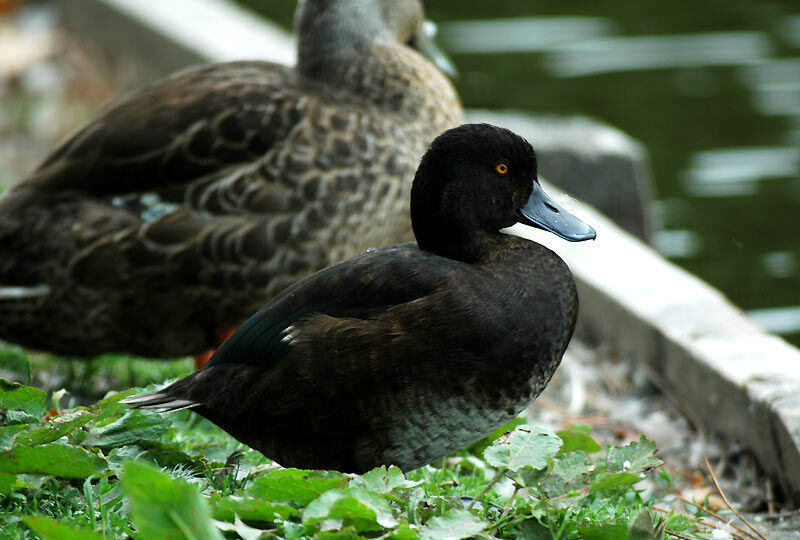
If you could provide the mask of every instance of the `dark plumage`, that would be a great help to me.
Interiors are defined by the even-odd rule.
[[[424,16],[419,0],[304,0],[297,13],[298,63],[296,68],[255,61],[218,64],[189,69],[120,100],[63,142],[33,173],[0,199],[0,339],[66,355],[87,356],[118,351],[161,358],[192,354],[216,345],[219,333],[236,326],[273,295],[305,275],[374,246],[411,239],[406,207],[411,175],[427,145],[440,131],[461,123],[462,110],[450,82],[412,47],[418,40]]]
[[[518,222],[544,228],[573,241],[594,238],[594,231],[546,198],[536,178],[536,158],[529,143],[507,130],[479,123],[461,126],[438,137],[424,156],[415,177],[411,194],[411,217],[417,242],[381,248],[325,269],[293,285],[256,313],[223,344],[206,367],[158,392],[124,399],[137,407],[170,410],[190,408],[284,466],[361,472],[382,464],[396,464],[405,471],[424,465],[488,434],[523,409],[542,391],[559,363],[574,329],[578,307],[576,288],[568,267],[555,253],[536,243],[500,232]]]

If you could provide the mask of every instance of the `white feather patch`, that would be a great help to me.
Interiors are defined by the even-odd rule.
[[[46,296],[51,293],[49,286],[43,284],[30,287],[0,287],[0,300],[5,299],[9,299],[13,300],[15,299],[38,298]]]
[[[289,326],[281,332],[285,335],[281,340],[281,342],[290,344],[295,341],[299,334],[299,330],[293,326]]]
[[[546,231],[518,222],[509,227],[498,230],[501,233],[522,238],[530,241],[540,242],[550,234]]]

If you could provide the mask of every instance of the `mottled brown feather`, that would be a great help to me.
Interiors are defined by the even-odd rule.
[[[26,179],[0,200],[0,338],[33,348],[82,357],[117,351],[161,358],[192,354],[214,346],[219,333],[238,324],[278,291],[316,269],[357,254],[371,246],[411,239],[406,203],[412,175],[421,154],[437,133],[460,122],[462,111],[450,82],[429,62],[403,43],[421,26],[421,9],[416,0],[307,1],[298,17],[300,60],[297,70],[256,60],[195,67],[125,97],[65,141]],[[11,296],[2,293],[22,287],[49,293]],[[363,23],[354,26],[354,9]],[[308,28],[305,19],[318,21]]]

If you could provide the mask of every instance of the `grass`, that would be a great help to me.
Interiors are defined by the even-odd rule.
[[[514,422],[490,437],[440,462],[403,475],[397,468],[380,468],[358,477],[335,472],[281,469],[260,454],[239,443],[212,424],[186,411],[167,416],[132,410],[117,402],[136,390],[114,393],[78,407],[75,399],[58,392],[49,394],[24,384],[1,381],[0,398],[0,537],[13,539],[178,538],[313,538],[318,539],[367,538],[443,540],[464,538],[589,539],[661,538],[666,531],[694,539],[703,530],[696,515],[656,512],[652,507],[672,503],[672,481],[655,455],[655,445],[644,438],[627,446],[600,448],[586,427],[576,426],[558,433]],[[25,377],[45,369],[57,369],[57,377],[84,390],[97,378],[140,383],[190,369],[186,361],[175,364],[106,358],[90,366],[66,369],[58,359],[37,356],[29,361],[24,350],[12,348],[0,352],[0,365]]]

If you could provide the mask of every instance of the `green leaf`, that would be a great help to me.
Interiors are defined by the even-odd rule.
[[[30,429],[30,426],[25,424],[17,424],[13,425],[9,425],[4,427],[0,427],[0,450],[6,450],[11,449],[14,445],[14,440],[19,433],[24,431]]]
[[[121,417],[131,410],[129,406],[124,404],[118,403],[123,399],[142,390],[138,388],[132,388],[121,392],[110,395],[91,406],[91,412],[95,415],[97,423],[102,423],[103,420],[114,419]]]
[[[170,469],[180,466],[192,470],[203,470],[207,468],[209,462],[201,457],[193,457],[180,450],[177,446],[170,443],[163,443],[159,441],[143,441],[148,447],[144,448],[134,444],[113,448],[108,454],[108,460],[111,469],[116,471],[121,469],[125,462],[132,460],[151,462],[161,468]]]
[[[88,447],[97,447],[105,449],[109,449],[132,444],[140,445],[147,441],[157,441],[171,427],[172,423],[166,416],[154,414],[136,410],[128,410],[124,416],[104,426],[93,428],[82,444]]]
[[[347,487],[348,477],[338,472],[294,469],[272,469],[255,479],[247,486],[246,495],[253,497],[273,501],[288,501],[304,506],[328,490]]]
[[[602,447],[590,436],[591,430],[591,426],[572,424],[568,430],[557,431],[557,434],[564,443],[559,451],[559,455],[571,452],[581,451],[587,454],[598,452]]]
[[[228,532],[235,532],[238,536],[240,538],[244,540],[257,540],[265,536],[266,531],[251,527],[243,522],[237,515],[232,523],[216,521],[215,526],[220,530]]]
[[[49,517],[43,516],[31,516],[23,518],[26,525],[45,540],[105,540],[104,536],[93,531],[81,528],[75,528],[59,522]]]
[[[415,529],[406,521],[401,521],[399,525],[390,533],[385,538],[385,540],[420,540],[420,533]]]
[[[462,509],[453,509],[438,517],[432,519],[422,528],[420,537],[424,540],[458,540],[474,536],[484,530],[489,524],[467,511]]]
[[[339,530],[329,530],[317,532],[312,538],[312,540],[366,540],[365,537],[361,536],[354,527],[347,527]]]
[[[638,475],[625,472],[613,473],[604,472],[597,475],[591,482],[590,489],[593,492],[633,485],[641,481],[643,478]]]
[[[222,540],[222,536],[211,520],[209,509],[196,488],[185,481],[172,479],[166,474],[147,464],[135,462],[129,462],[124,465],[121,480],[123,491],[130,504],[130,517],[138,532],[140,538],[156,538],[168,540]]]
[[[526,423],[525,419],[520,417],[515,417],[501,426],[489,435],[472,444],[469,449],[474,455],[483,455],[484,451],[495,441],[505,434],[511,431],[517,427]]]
[[[84,425],[92,419],[92,415],[84,410],[77,410],[77,411],[66,413],[55,417],[40,427],[32,429],[17,436],[14,441],[14,446],[33,446],[51,442],[56,440],[76,429]]]
[[[582,540],[629,540],[628,527],[623,524],[613,524],[611,525],[605,525],[594,527],[578,527],[578,531]]]
[[[530,467],[536,469],[544,468],[547,464],[547,458],[556,454],[562,443],[561,439],[554,433],[546,428],[521,425],[507,436],[497,440],[484,452],[484,458],[489,465],[499,468],[506,468],[512,471],[517,471],[524,467]]]
[[[17,425],[38,425],[41,421],[41,416],[31,414],[22,410],[14,410],[0,409],[0,425],[8,426]]]
[[[418,486],[424,482],[420,481],[409,481],[397,466],[391,466],[387,469],[384,465],[362,475],[354,477],[350,482],[350,487],[358,487],[381,494],[389,493],[395,489],[401,488],[406,489]]]
[[[0,473],[0,495],[5,495],[14,491],[17,486],[17,476],[14,474],[4,473]]]
[[[19,473],[45,475],[51,475],[64,478],[83,479],[89,476],[105,472],[108,467],[107,461],[85,449],[68,445],[54,443],[52,444],[29,447],[16,447],[10,450],[0,452],[0,472],[20,474]]]
[[[622,447],[611,447],[608,453],[606,471],[611,473],[618,472],[624,472],[636,475],[646,472],[663,464],[661,460],[654,456],[655,450],[655,443],[642,435],[639,442],[633,442],[626,446]]]
[[[556,507],[561,508],[572,506],[586,494],[586,489],[590,482],[590,476],[594,466],[587,458],[583,452],[574,452],[553,460],[553,465],[536,488],[548,499],[559,497],[565,497],[555,504]]]
[[[377,494],[358,488],[346,488],[335,490],[329,490],[308,504],[303,513],[303,524],[312,525],[325,520],[341,520],[343,527],[351,526],[360,531],[378,531],[382,529],[390,529],[397,526],[397,522],[393,516],[388,501]]]
[[[45,411],[46,395],[44,391],[0,378],[0,412],[4,409],[13,410],[19,410],[40,419]],[[0,414],[0,424],[5,423],[3,418]]]
[[[237,515],[242,519],[248,521],[273,522],[277,519],[286,520],[295,517],[299,514],[298,510],[288,505],[251,497],[230,496],[224,497],[217,493],[213,493],[209,499],[213,519],[221,521],[233,522]]]

